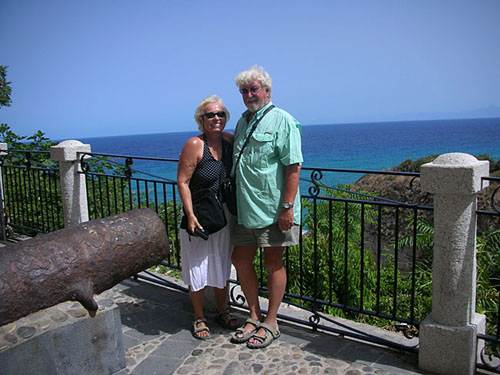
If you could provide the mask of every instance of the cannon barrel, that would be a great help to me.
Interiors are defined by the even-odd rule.
[[[31,239],[6,246],[0,249],[0,326],[9,323],[38,310],[69,300],[79,301],[88,311],[93,317],[98,308],[93,295],[103,292],[125,279],[136,274],[145,269],[161,262],[168,254],[168,241],[165,228],[161,220],[153,210],[145,207],[102,219],[94,220],[36,237]]]

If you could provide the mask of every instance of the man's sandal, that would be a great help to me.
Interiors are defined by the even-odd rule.
[[[217,312],[217,313],[214,320],[220,325],[223,327],[228,329],[233,330],[237,329],[238,325],[238,319],[232,316],[228,309]]]
[[[232,335],[231,340],[231,342],[236,343],[244,343],[248,341],[257,331],[259,329],[260,323],[260,322],[252,318],[247,318],[244,325],[241,327],[237,328],[236,332]],[[250,331],[245,330],[245,326],[248,324],[253,325],[254,329],[253,330],[249,332]]]
[[[206,319],[202,318],[199,318],[193,321],[193,328],[192,333],[193,337],[201,340],[205,340],[209,338],[210,338],[210,330],[206,324]],[[201,336],[198,334],[205,331],[209,334],[205,336]],[[204,323],[206,325],[202,327],[197,327],[200,323]]]
[[[257,343],[253,343],[249,341],[247,343],[247,347],[251,349],[259,349],[264,348],[268,346],[276,339],[280,338],[280,333],[277,322],[275,328],[266,323],[261,323],[259,328],[263,328],[266,331],[264,336],[256,334],[252,335],[253,339],[258,341]]]

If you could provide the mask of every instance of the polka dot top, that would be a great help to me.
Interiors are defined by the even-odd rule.
[[[232,167],[232,156],[233,148],[230,143],[223,139],[222,140],[222,160],[220,161],[216,160],[210,151],[205,135],[203,135],[204,146],[203,155],[194,172],[190,180],[189,186],[192,192],[207,188],[211,190],[215,193],[217,193],[219,189],[221,178],[223,181],[226,176],[228,177]],[[220,175],[222,172],[222,179]]]

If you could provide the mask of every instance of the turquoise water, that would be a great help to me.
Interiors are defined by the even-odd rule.
[[[433,154],[442,154],[452,152],[462,152],[474,155],[488,154],[495,160],[500,159],[500,118],[481,119],[416,121],[322,125],[303,125],[302,147],[304,158],[304,166],[343,169],[378,170],[390,168],[409,158],[416,159]],[[199,132],[183,132],[79,139],[91,145],[92,152],[177,159],[186,140]],[[170,162],[152,162],[136,160],[133,167],[175,181],[177,164]],[[359,174],[336,173],[326,177],[326,182],[331,184],[352,182],[360,178]],[[303,178],[308,178],[307,174],[303,172]]]

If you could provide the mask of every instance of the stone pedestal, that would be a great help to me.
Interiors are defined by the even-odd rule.
[[[89,220],[86,183],[84,174],[78,174],[80,167],[79,158],[79,153],[91,152],[90,145],[82,143],[76,140],[66,140],[55,146],[51,146],[51,159],[59,163],[60,178],[63,210],[64,223],[65,227],[82,223]]]
[[[479,161],[471,155],[460,153],[452,153],[439,156],[434,162],[421,166],[421,185],[423,190],[434,194],[434,230],[432,314],[420,324],[419,368],[439,374],[470,375],[475,373],[477,354],[477,333],[485,333],[485,316],[475,313],[476,293],[476,213],[477,206],[476,197],[481,188],[481,178],[489,175],[489,161]]]
[[[66,302],[29,315],[9,324],[0,327],[0,374],[5,375],[34,374],[71,375],[118,375],[125,374],[125,361],[119,308],[113,301],[105,299],[98,301],[100,307],[95,317],[91,318],[78,302]]]
[[[484,333],[486,328],[486,320],[484,315],[480,314],[475,314],[470,324],[458,326],[451,326],[437,323],[433,321],[431,316],[427,317],[420,325],[419,367],[437,374],[475,374],[476,363],[480,350],[477,345],[476,337],[478,333]],[[422,346],[422,337],[425,343]]]

